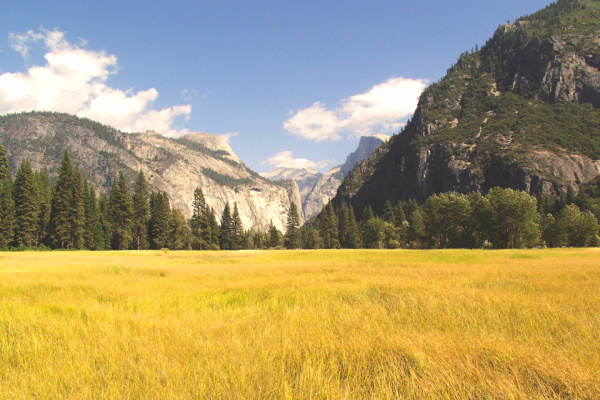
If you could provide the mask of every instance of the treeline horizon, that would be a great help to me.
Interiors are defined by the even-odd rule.
[[[398,202],[394,207],[388,200],[379,216],[368,205],[357,219],[351,205],[345,204],[336,210],[330,201],[319,216],[300,227],[297,206],[292,202],[288,215],[285,235],[272,224],[268,232],[243,229],[237,205],[226,204],[220,222],[206,202],[201,187],[194,190],[193,215],[188,221],[180,210],[172,207],[165,192],[150,192],[144,174],[140,170],[132,191],[122,173],[114,179],[110,192],[98,195],[94,187],[84,180],[78,168],[73,165],[67,151],[63,156],[56,184],[51,186],[47,168],[33,172],[30,161],[25,159],[18,168],[13,182],[4,148],[0,143],[0,249],[9,250],[41,249],[135,250],[152,249],[190,250],[299,249],[371,248],[376,249],[496,248],[563,247],[600,246],[598,215],[599,208],[582,189],[577,195],[571,188],[557,196],[532,196],[525,192],[511,189],[493,188],[485,196],[476,192],[467,194],[445,193],[430,196],[422,206],[413,201]]]

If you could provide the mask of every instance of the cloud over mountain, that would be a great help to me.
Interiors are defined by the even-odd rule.
[[[297,169],[314,168],[322,168],[332,164],[336,161],[335,160],[329,159],[322,160],[317,162],[304,158],[293,158],[293,151],[282,151],[269,158],[261,163],[263,165],[268,164],[276,168],[293,168]]]
[[[35,32],[30,30],[24,34],[12,33],[9,38],[12,48],[23,56],[28,65],[30,51],[33,46],[42,46],[46,50],[44,66],[29,66],[26,72],[5,73],[0,75],[0,114],[34,110],[64,112],[92,119],[125,131],[134,132],[153,130],[168,136],[175,136],[187,132],[177,130],[174,126],[174,119],[181,116],[188,119],[191,112],[191,105],[179,105],[158,110],[152,109],[152,105],[158,96],[158,91],[153,88],[137,92],[130,90],[125,91],[108,86],[106,82],[111,74],[116,74],[117,58],[102,51],[87,50],[83,41],[81,45],[74,45],[66,40],[63,32],[58,30]]]
[[[419,96],[428,84],[428,80],[412,80],[414,79],[398,78],[391,78],[384,82],[374,86],[367,92],[355,95],[342,100],[340,105],[334,109],[329,109],[322,103],[317,101],[310,107],[297,111],[291,118],[284,122],[284,128],[292,134],[296,135],[315,142],[328,141],[334,142],[342,139],[344,134],[356,137],[370,135],[376,133],[391,133],[398,130],[404,125],[403,121],[413,113],[417,105]]]

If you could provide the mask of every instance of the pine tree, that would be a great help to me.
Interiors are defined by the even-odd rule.
[[[207,225],[208,229],[205,229],[203,235],[204,240],[208,243],[208,248],[217,250],[221,247],[219,246],[220,240],[220,228],[215,215],[214,210],[206,205],[206,217]]]
[[[403,226],[403,224],[406,220],[406,218],[402,202],[399,201],[393,210],[394,218],[394,219],[393,223],[395,227],[399,228]]]
[[[52,241],[55,247],[62,248],[72,248],[71,235],[71,222],[74,172],[70,157],[66,151],[62,159],[58,175],[58,180],[54,188],[51,205],[50,226]]]
[[[189,248],[190,240],[190,231],[188,227],[184,216],[181,210],[173,208],[174,209],[169,210],[169,215],[168,228],[169,230],[167,247],[172,250],[186,250]]]
[[[232,215],[231,230],[231,241],[233,250],[239,250],[245,248],[244,239],[243,225],[240,216],[238,207],[236,202],[234,205],[234,210]]]
[[[271,221],[270,225],[268,246],[271,248],[276,248],[281,245],[281,238],[282,234],[281,233],[275,226]]]
[[[347,235],[346,233],[347,241],[347,248],[356,249],[360,248],[361,244],[359,227],[355,217],[354,210],[351,204],[349,207],[348,222]]]
[[[190,221],[192,236],[194,241],[193,246],[194,249],[204,249],[208,246],[205,237],[204,230],[208,229],[206,218],[207,209],[204,195],[201,188],[197,187],[194,192],[194,199],[192,207],[192,217]]]
[[[111,249],[111,241],[112,225],[110,221],[110,217],[109,200],[107,193],[101,193],[98,200],[98,205],[100,213],[100,218],[102,229],[102,236],[103,240],[102,249]]]
[[[337,222],[335,212],[333,206],[330,201],[324,208],[323,212],[321,214],[321,219],[319,225],[319,232],[321,237],[323,241],[324,248],[329,249],[337,248],[339,246],[338,235]]]
[[[348,239],[349,211],[348,206],[343,203],[339,211],[337,221],[338,219],[338,236],[341,248],[348,248]]]
[[[87,180],[84,184],[84,191],[86,192],[85,205],[85,219],[84,240],[86,248],[92,250],[100,250],[104,249],[104,237],[101,220],[101,216],[96,193],[93,187],[87,188]]]
[[[0,146],[0,181],[1,181],[6,177],[9,175],[10,169],[9,161],[5,154],[6,152],[4,147],[1,143]]]
[[[147,230],[150,213],[148,186],[145,176],[141,170],[140,170],[135,183],[133,198],[132,197],[133,205],[132,236],[133,240],[133,248],[137,250],[148,248],[148,234]]]
[[[82,249],[84,245],[85,215],[85,199],[86,193],[84,189],[84,183],[80,172],[77,168],[73,168],[73,182],[71,202],[71,239],[72,247],[78,249]]]
[[[13,193],[15,208],[15,238],[17,246],[23,246],[28,247],[36,245],[36,235],[38,224],[38,219],[39,207],[38,200],[37,183],[29,160],[25,159],[20,166],[17,171],[13,189]]]
[[[122,172],[121,172],[118,179],[112,186],[109,197],[109,202],[110,216],[112,224],[112,249],[121,250],[127,249],[132,239],[131,232],[133,217],[133,206],[131,196],[129,192],[129,187]]]
[[[301,247],[301,244],[299,230],[299,217],[297,208],[295,203],[291,201],[290,209],[288,214],[285,238],[284,241],[285,247],[288,249],[297,249]]]
[[[150,196],[150,218],[149,223],[150,243],[151,247],[155,249],[166,248],[168,245],[168,233],[169,203],[167,195],[165,192],[152,192]]]
[[[14,225],[15,221],[14,204],[12,184],[12,179],[9,169],[0,181],[0,249],[6,249],[11,245],[14,239]]]
[[[386,200],[384,204],[383,213],[382,217],[383,221],[393,224],[395,219],[394,216],[394,212],[391,203],[388,198],[388,200]]]
[[[38,224],[36,234],[36,240],[38,244],[50,245],[48,232],[49,228],[51,203],[52,197],[52,192],[49,175],[47,167],[44,167],[40,172],[35,174],[38,188],[38,201],[39,205]]]
[[[229,203],[227,202],[224,208],[223,213],[221,218],[220,233],[220,250],[230,250],[233,248],[232,237],[232,233],[233,221],[231,215]]]

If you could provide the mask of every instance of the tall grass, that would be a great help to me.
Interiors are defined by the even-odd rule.
[[[94,252],[0,253],[0,399],[43,398],[95,399],[99,398],[222,399],[438,399],[600,398],[600,250],[558,250],[522,251],[365,251],[175,252]]]

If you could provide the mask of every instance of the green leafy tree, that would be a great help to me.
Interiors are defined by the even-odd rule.
[[[17,246],[23,246],[28,247],[37,245],[36,240],[36,236],[38,225],[38,216],[39,210],[37,184],[29,159],[25,159],[20,166],[17,171],[13,189],[13,193],[15,208],[15,238]]]
[[[122,172],[121,172],[117,180],[114,182],[109,195],[109,203],[110,215],[112,226],[112,248],[116,250],[122,250],[127,249],[132,239],[131,233],[133,218],[133,205],[131,196],[129,191],[129,187]]]
[[[284,239],[284,244],[287,249],[297,249],[301,247],[301,243],[299,229],[299,216],[297,208],[295,203],[291,201],[290,209],[288,215],[286,229],[286,233]]]
[[[132,199],[133,205],[132,234],[133,241],[132,244],[135,250],[147,249],[149,245],[148,240],[148,224],[150,217],[150,211],[149,198],[148,183],[142,171],[140,170],[135,182],[134,191]]]
[[[568,204],[555,218],[551,216],[546,228],[544,237],[551,245],[556,247],[569,246],[578,247],[597,246],[599,226],[595,217],[589,212],[582,212],[575,204]]]
[[[379,249],[383,247],[383,243],[385,238],[384,233],[384,226],[385,222],[381,219],[377,217],[373,217],[367,221],[363,221],[362,226],[362,242],[364,247],[370,249]]]
[[[535,246],[539,243],[541,234],[539,225],[540,217],[537,211],[537,199],[524,192],[511,189],[492,188],[487,196],[490,206],[490,228],[493,246],[499,248],[519,248]]]

